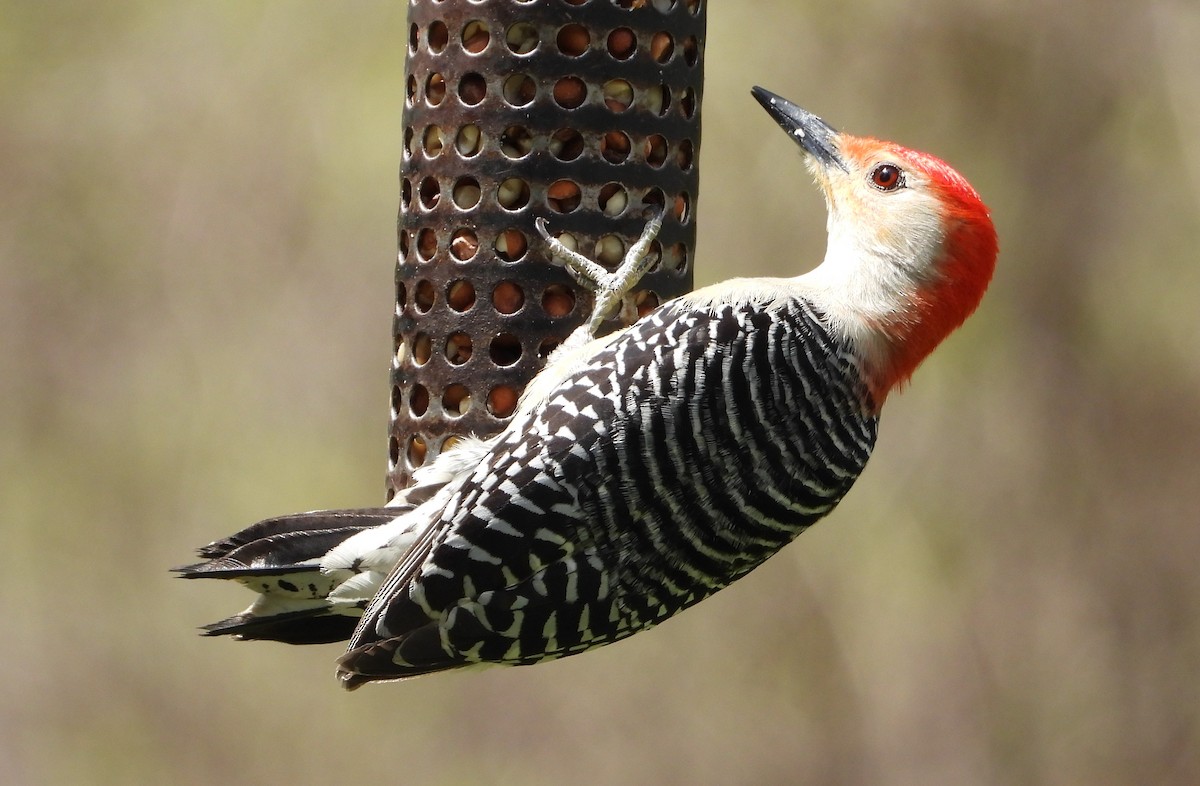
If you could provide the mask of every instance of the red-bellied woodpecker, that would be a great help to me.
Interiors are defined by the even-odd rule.
[[[659,227],[656,217],[615,275],[567,250],[541,230],[555,255],[598,294],[595,318],[569,339],[527,389],[510,424],[495,438],[467,440],[442,455],[386,508],[316,512],[270,519],[200,550],[207,561],[180,570],[184,577],[235,578],[261,594],[244,613],[207,627],[208,634],[307,643],[351,639],[338,671],[345,687],[481,663],[527,664],[570,655],[627,637],[666,619],[745,575],[833,508],[849,490],[871,454],[883,401],[978,306],[993,272],[998,244],[987,210],[972,187],[944,162],[892,143],[838,133],[819,118],[758,87],[753,94],[802,149],[828,204],[828,249],[822,265],[796,278],[730,280],[670,301],[625,330],[594,340],[595,326],[645,272],[645,249]]]

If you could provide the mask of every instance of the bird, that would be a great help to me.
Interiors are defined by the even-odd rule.
[[[615,273],[562,246],[540,218],[536,225],[552,256],[597,294],[591,319],[571,334],[527,387],[510,422],[494,437],[465,439],[416,473],[412,483],[384,507],[310,512],[267,519],[200,549],[201,562],[176,569],[186,579],[235,579],[259,594],[243,613],[204,627],[205,634],[306,644],[348,640],[336,672],[343,688],[475,666],[537,664],[616,642],[662,622],[745,576],[837,506],[862,472],[875,445],[882,406],[932,351],[976,310],[994,273],[999,245],[989,210],[965,178],[939,158],[888,141],[845,133],[775,93],[756,86],[751,94],[796,144],[826,203],[828,242],[820,264],[793,277],[729,279],[668,301],[628,327],[597,338],[599,324],[624,300],[654,259],[647,251],[663,219],[654,215]]]

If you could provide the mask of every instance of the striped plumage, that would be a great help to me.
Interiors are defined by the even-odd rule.
[[[528,664],[585,651],[650,627],[745,575],[835,506],[862,471],[875,441],[879,410],[890,391],[978,305],[995,262],[995,236],[985,209],[967,182],[937,159],[887,143],[839,134],[808,113],[763,90],[755,94],[806,151],[830,206],[830,245],[823,265],[795,279],[735,279],[669,302],[622,332],[590,341],[597,319],[577,331],[527,389],[510,424],[489,440],[467,440],[438,457],[385,509],[316,512],[268,520],[200,551],[207,561],[180,570],[188,578],[234,578],[261,594],[254,605],[206,632],[302,643],[351,638],[338,670],[345,687],[480,663]],[[578,278],[599,288],[597,302],[612,305],[646,267],[635,252],[613,277],[546,238]],[[658,227],[654,221],[635,249],[644,249]]]
[[[632,635],[701,600],[754,568],[838,503],[866,463],[876,435],[876,421],[853,356],[830,335],[810,303],[803,300],[728,303],[715,310],[682,299],[665,306],[595,353],[559,386],[546,405],[522,412],[438,514],[434,537],[413,576],[399,577],[376,595],[352,643],[349,661],[360,675],[377,659],[386,676],[445,668],[474,660],[523,664],[574,653]],[[391,641],[373,659],[366,654],[379,639]],[[410,634],[431,625],[428,636]]]

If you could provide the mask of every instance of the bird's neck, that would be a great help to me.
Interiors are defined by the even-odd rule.
[[[960,324],[969,312],[955,315],[949,285],[950,279],[941,274],[932,280],[918,276],[915,271],[937,269],[933,262],[895,259],[878,250],[831,242],[826,258],[820,266],[795,280],[826,315],[833,332],[850,346],[859,360],[862,374],[876,409],[880,408],[890,392],[907,381],[918,366],[948,334]]]

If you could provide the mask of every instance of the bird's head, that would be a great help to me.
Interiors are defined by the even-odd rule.
[[[814,115],[763,88],[754,88],[753,95],[806,153],[806,163],[824,192],[828,208],[828,247],[823,265],[798,279],[810,290],[817,305],[824,309],[834,329],[848,339],[859,354],[876,406],[880,406],[890,390],[906,381],[923,359],[976,309],[992,276],[998,249],[997,237],[985,205],[970,184],[950,166],[935,157],[888,142],[839,132]]]

